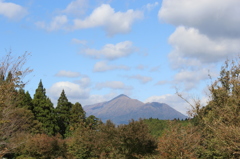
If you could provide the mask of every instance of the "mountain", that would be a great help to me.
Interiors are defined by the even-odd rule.
[[[104,122],[109,119],[115,123],[116,124],[127,124],[129,120],[134,119],[134,120],[138,120],[140,118],[156,118],[165,120],[170,119],[170,120],[175,118],[184,119],[188,117],[184,115],[174,109],[168,105],[164,103],[153,102],[151,103],[146,103],[146,104],[138,100],[129,98],[129,97],[123,94],[122,94],[118,96],[109,101],[85,106],[83,107],[87,114],[87,116],[89,115],[93,115],[99,118]]]

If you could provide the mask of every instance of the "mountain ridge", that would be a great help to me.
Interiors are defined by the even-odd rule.
[[[109,119],[115,123],[116,124],[127,124],[129,120],[134,119],[134,120],[138,120],[140,118],[156,118],[166,120],[171,120],[175,118],[183,119],[187,118],[187,117],[168,105],[164,103],[153,102],[149,103],[144,103],[136,99],[133,99],[123,94],[121,94],[108,101],[103,102],[90,105],[87,105],[83,107],[86,112],[87,116],[89,115],[93,115],[99,118],[104,122]]]

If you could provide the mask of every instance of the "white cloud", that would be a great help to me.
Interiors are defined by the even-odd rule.
[[[184,114],[185,115],[187,115],[187,109],[191,108],[190,107],[189,104],[185,102],[185,101],[175,94],[164,94],[166,95],[158,96],[152,96],[148,98],[143,102],[147,103],[156,102],[163,103],[167,104],[178,111]]]
[[[91,79],[89,77],[85,76],[86,77],[82,77],[80,80],[76,80],[75,83],[79,84],[81,87],[86,88],[89,86],[90,86],[91,82]]]
[[[184,86],[184,90],[186,90],[187,91],[197,87],[201,81],[203,81],[207,79],[209,79],[209,77],[208,75],[210,74],[208,69],[206,68],[201,68],[203,69],[193,70],[182,70],[175,75],[174,78],[174,83],[178,85],[176,86],[180,86],[182,83]]]
[[[205,35],[201,34],[197,29],[191,28],[186,28],[182,26],[181,27],[177,27],[177,28],[173,34],[169,37],[169,42],[173,47],[174,50],[169,54],[170,61],[172,61],[172,64],[176,66],[177,65],[182,65],[178,63],[181,63],[185,65],[186,65],[186,60],[182,59],[182,58],[195,60],[191,63],[198,66],[200,63],[196,61],[200,61],[202,63],[206,63],[217,62],[227,58],[235,55],[239,53],[240,49],[240,39],[230,39],[226,38],[224,39],[220,38],[218,39],[214,39],[214,40]],[[187,65],[190,65],[189,61],[189,60],[188,61]]]
[[[172,67],[178,71],[173,78],[171,83],[178,87],[183,86],[185,91],[188,91],[194,88],[200,87],[208,78],[209,73],[212,77],[216,77],[215,69],[219,68],[217,63],[227,58],[231,58],[239,54],[240,50],[240,20],[239,18],[240,12],[239,8],[240,4],[240,0],[180,0],[163,0],[158,15],[160,21],[175,25],[176,29],[169,38],[169,43],[173,48],[173,49],[168,56]],[[153,102],[153,101],[166,103],[183,113],[185,113],[186,108],[189,108],[188,104],[176,95],[167,94],[160,96],[154,96],[147,99],[146,102]],[[156,84],[165,84],[165,81],[160,81]],[[206,98],[202,97],[202,101],[206,103]],[[187,96],[187,100],[192,99]]]
[[[126,86],[123,82],[119,81],[107,81],[105,82],[97,83],[96,86],[97,89],[109,88],[112,89],[124,89],[128,90],[133,88],[130,86]]]
[[[201,100],[200,101],[201,106],[205,106],[208,102],[208,98],[205,96],[201,97],[197,97],[189,96],[189,94],[185,92],[180,92],[181,96],[185,99],[183,99],[176,94],[167,94],[159,96],[152,96],[148,98],[144,101],[145,103],[152,102],[156,102],[163,103],[167,104],[185,115],[188,115],[188,111],[191,111],[192,109],[192,105],[193,107],[195,103],[197,100]],[[185,101],[186,99],[187,101],[187,102]],[[188,102],[190,103],[187,103]]]
[[[62,15],[58,15],[54,17],[50,23],[51,24],[46,24],[45,22],[41,21],[35,23],[37,27],[44,29],[48,31],[53,31],[61,29],[64,30],[75,30],[91,28],[99,27],[103,28],[106,32],[108,36],[112,36],[116,34],[127,33],[131,31],[131,28],[134,22],[138,20],[143,18],[143,12],[141,11],[134,10],[130,9],[125,12],[115,12],[115,10],[108,4],[103,4],[100,6],[94,9],[90,15],[83,19],[80,19],[79,16],[84,14],[86,10],[88,5],[86,0],[75,0],[68,5],[65,10],[61,11]],[[72,23],[67,24],[71,18],[68,18],[69,14],[76,16],[78,16],[70,22]]]
[[[91,56],[90,57],[99,59],[100,58],[105,58],[109,60],[113,60],[118,58],[125,57],[135,52],[138,49],[133,46],[131,41],[123,41],[125,42],[120,42],[114,45],[115,44],[107,44],[100,50],[92,49],[88,48],[81,51],[81,53],[87,56]]]
[[[70,41],[73,41],[71,42],[75,44],[79,44],[86,45],[87,43],[87,41],[85,40],[81,40],[74,38]]]
[[[74,103],[78,102],[82,104],[82,106],[93,104],[95,104],[101,102],[107,101],[117,96],[118,94],[111,92],[107,94],[103,95],[91,94],[90,96],[90,88],[88,88],[90,80],[88,77],[84,77],[78,81],[74,81],[77,83],[74,83],[66,81],[58,82],[54,84],[48,89],[47,88],[47,93],[54,104],[56,106],[58,98],[60,97],[60,93],[62,92],[63,88],[65,92],[69,102]]]
[[[124,76],[127,77],[129,79],[134,79],[138,80],[143,84],[145,84],[153,80],[152,79],[152,78],[147,76],[137,75],[133,75],[131,76]]]
[[[28,14],[27,9],[26,9],[23,7],[14,3],[8,2],[4,2],[4,0],[0,0],[0,15],[2,15],[10,19],[17,20],[22,18]]]
[[[171,64],[171,66],[173,69],[186,68],[184,69],[188,68],[195,67],[203,66],[203,65],[198,59],[186,58],[182,57],[177,50],[173,50],[169,55],[168,53],[168,57]]]
[[[158,66],[156,66],[152,68],[151,68],[150,72],[159,72],[159,71],[161,67],[159,64]]]
[[[153,3],[149,3],[145,6],[148,11],[149,11],[156,7],[156,5],[157,7],[159,3],[157,2]]]
[[[94,66],[94,67],[93,71],[96,72],[102,72],[112,70],[118,70],[116,69],[121,70],[129,70],[129,67],[124,65],[107,65],[109,64],[105,61],[99,61],[101,62],[97,62]]]
[[[143,13],[140,11],[128,10],[125,12],[115,12],[113,8],[108,4],[102,4],[102,5],[94,10],[89,17],[87,17],[83,20],[79,19],[75,19],[74,21],[74,25],[73,29],[81,29],[97,27],[103,27],[106,31],[109,36],[112,36],[119,33],[128,33],[131,29],[132,24],[138,19],[140,19],[143,17]]]
[[[60,16],[55,16],[50,24],[48,25],[44,22],[43,21],[39,21],[35,23],[36,26],[40,28],[44,29],[48,31],[53,31],[58,30],[64,28],[68,21],[68,19],[66,15],[58,15]]]
[[[169,54],[169,58],[172,64],[173,68],[177,68],[188,65],[195,66],[200,66],[207,63],[214,63],[220,61],[229,57],[230,58],[239,54],[240,48],[239,44],[240,42],[240,30],[238,29],[240,26],[240,20],[237,15],[240,15],[240,11],[238,6],[240,6],[240,1],[236,0],[231,0],[227,1],[223,0],[181,0],[183,1],[175,0],[163,0],[161,8],[158,15],[160,20],[173,24],[177,26],[177,28],[173,34],[169,37],[169,42],[173,47],[173,51]]]
[[[81,104],[84,106],[98,103],[103,102],[104,102],[108,101],[112,99],[118,95],[120,95],[112,92],[104,95],[98,95],[94,94],[89,96],[89,98],[81,100]]]
[[[143,70],[147,67],[141,64],[139,64],[136,68],[136,69]]]
[[[208,71],[216,69],[218,63],[228,58],[235,57],[240,51],[240,30],[238,29],[240,26],[240,20],[237,15],[240,15],[239,5],[240,7],[240,1],[236,0],[200,0],[163,0],[162,5],[159,11],[158,16],[160,20],[174,25],[177,27],[174,33],[169,38],[169,44],[172,45],[173,49],[168,56],[170,62],[173,69],[181,70],[174,77],[173,84],[182,85],[184,86],[184,90],[189,90],[200,85],[201,81],[207,79]]]
[[[72,78],[81,76],[82,75],[78,72],[74,72],[62,70],[58,72],[55,76],[62,77],[68,77]]]
[[[63,88],[65,92],[69,102],[74,103],[78,102],[83,106],[94,104],[111,100],[112,99],[118,95],[120,94],[112,91],[110,93],[102,95],[96,94],[90,94],[90,88],[87,88],[87,85],[84,85],[84,81],[87,83],[88,80],[87,77],[83,77],[80,81],[74,81],[77,83],[68,82],[66,81],[58,82],[54,84],[48,89],[47,88],[47,93],[54,104],[55,106],[57,105],[57,101],[60,96],[61,91],[62,92]],[[127,87],[123,90],[129,91],[128,90],[132,88],[128,88],[128,86],[124,86]],[[126,92],[126,93],[127,94],[129,92]]]
[[[63,9],[63,13],[71,14],[76,16],[80,16],[84,14],[88,6],[88,1],[86,0],[77,0],[73,1],[69,4],[68,5],[64,11]]]
[[[160,80],[162,81],[158,81],[155,85],[163,85],[169,83],[169,82],[165,80]]]
[[[240,4],[240,0],[184,0],[178,1],[180,0],[163,0],[161,8],[158,15],[159,19],[177,26],[182,25],[197,28],[201,32],[209,36],[218,37],[240,37],[240,20],[239,18],[240,12],[239,8]]]
[[[65,81],[61,82],[58,82],[54,84],[47,90],[50,97],[51,97],[56,101],[60,96],[61,91],[62,93],[63,88],[70,102],[78,100],[79,101],[80,99],[84,99],[89,97],[89,89],[82,88],[80,85],[73,83]]]

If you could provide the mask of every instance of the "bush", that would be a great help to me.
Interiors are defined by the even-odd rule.
[[[73,136],[68,139],[67,138],[68,150],[74,159],[74,157],[79,159],[88,158],[106,158],[113,159],[117,158],[121,159],[130,159],[142,157],[148,155],[156,151],[157,145],[157,140],[150,135],[147,125],[141,120],[139,121],[132,121],[127,125],[121,125],[116,127],[110,120],[105,123],[99,124],[95,130],[89,128],[83,127],[78,129],[73,135]]]
[[[192,114],[194,118],[195,129],[200,133],[199,151],[194,155],[200,158],[240,158],[240,57],[237,59],[231,61],[227,60],[221,69],[219,78],[209,86],[209,100],[206,106],[202,107],[199,101],[196,101],[190,114]],[[188,149],[190,153],[192,149]]]
[[[165,131],[165,133],[160,137],[159,138],[158,151],[160,152],[160,156],[163,158],[169,159],[176,158],[183,158],[181,159],[190,158],[198,158],[198,154],[200,141],[200,135],[196,127],[192,126],[192,124],[189,124],[185,126],[181,125],[183,124],[173,122],[169,122],[169,129]]]
[[[67,156],[67,151],[65,141],[60,138],[56,137],[51,137],[45,134],[37,134],[33,136],[28,138],[25,144],[19,150],[19,154],[21,154],[23,156],[31,157],[41,159],[49,159],[66,158]]]

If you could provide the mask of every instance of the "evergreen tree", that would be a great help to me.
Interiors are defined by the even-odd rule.
[[[59,133],[63,136],[65,136],[67,129],[69,129],[69,122],[70,112],[72,105],[73,104],[69,102],[63,89],[61,93],[61,94],[58,100],[57,106],[55,110],[55,113],[59,129]]]
[[[71,111],[70,112],[70,131],[74,131],[75,130],[86,122],[86,114],[81,105],[78,101],[77,103],[75,103],[72,107]]]
[[[93,115],[91,115],[87,117],[86,120],[86,126],[90,128],[91,129],[95,130],[100,123],[102,123],[101,119],[100,121],[99,118],[98,118]]]
[[[37,120],[42,123],[43,128],[47,134],[52,135],[54,135],[56,132],[58,128],[57,129],[56,120],[54,114],[54,108],[52,103],[50,99],[46,96],[46,92],[45,87],[44,89],[41,79],[40,82],[37,88],[32,101],[33,105],[33,112]]]
[[[25,93],[25,97],[24,104],[26,105],[24,105],[27,109],[32,110],[33,110],[32,98],[29,92],[28,91]]]
[[[20,89],[19,91],[18,89],[18,102],[17,106],[23,108],[25,108],[29,110],[33,111],[33,108],[32,99],[28,91],[26,93],[24,89]]]

